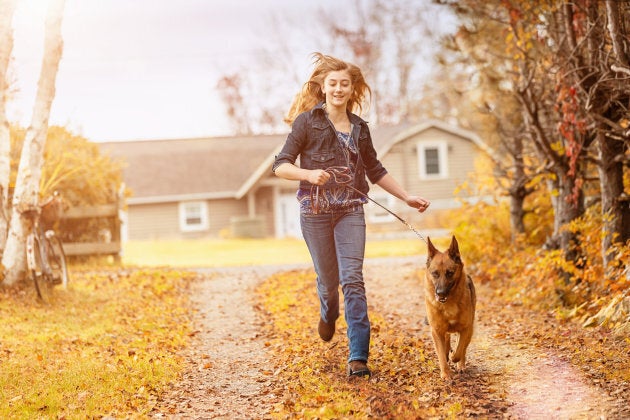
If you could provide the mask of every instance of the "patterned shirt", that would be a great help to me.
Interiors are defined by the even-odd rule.
[[[359,206],[368,202],[365,197],[359,196],[351,189],[337,183],[331,182],[332,180],[322,186],[310,188],[300,188],[297,192],[297,198],[300,204],[300,211],[304,214],[314,214],[314,210],[311,201],[311,195],[317,199],[317,203],[318,213],[329,213],[337,211],[348,210]],[[353,175],[349,185],[354,184],[354,176],[358,159],[358,151],[350,133],[344,133],[337,130],[337,136],[343,152],[348,163],[349,173]],[[327,187],[329,183],[333,185]]]

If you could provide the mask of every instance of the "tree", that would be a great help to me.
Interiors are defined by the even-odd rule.
[[[9,189],[10,167],[10,131],[9,122],[6,115],[6,105],[8,97],[9,87],[7,74],[11,55],[13,47],[13,38],[12,34],[11,23],[17,0],[0,0],[0,256],[4,250],[9,224],[8,216],[9,212]]]
[[[629,34],[623,23],[630,19],[630,12],[627,8],[622,12],[619,2],[613,1],[600,2],[585,0],[563,2],[557,12],[547,18],[556,26],[552,33],[552,52],[556,55],[559,79],[557,86],[559,110],[561,114],[560,132],[566,141],[566,154],[569,166],[569,176],[578,166],[596,162],[599,174],[599,192],[601,199],[603,228],[602,254],[605,266],[615,258],[609,251],[614,242],[624,243],[630,239],[630,224],[627,195],[624,191],[623,169],[630,159],[625,155],[630,145],[628,130],[624,128],[630,121],[629,113],[630,93],[630,64],[628,60],[629,47],[623,41]]]
[[[586,153],[592,140],[585,131],[585,123],[583,115],[580,111],[575,89],[566,78],[566,58],[563,53],[568,47],[564,43],[562,32],[561,15],[558,4],[549,5],[545,2],[515,2],[503,2],[508,13],[510,33],[515,41],[514,45],[518,62],[518,73],[517,96],[521,103],[532,142],[550,176],[547,179],[554,209],[554,235],[547,244],[553,246],[557,243],[569,261],[579,260],[579,247],[575,233],[563,227],[584,214],[584,198],[583,187],[586,170]],[[545,28],[543,34],[539,35],[540,24]]]
[[[427,2],[422,3],[412,0],[400,0],[394,1],[376,0],[362,1],[356,0],[352,12],[353,19],[339,20],[336,12],[321,12],[320,20],[323,27],[323,32],[330,34],[331,42],[335,50],[362,68],[367,79],[371,81],[374,111],[369,121],[385,125],[398,123],[404,121],[417,121],[422,117],[417,112],[422,90],[425,80],[419,76],[428,73],[421,68],[427,64],[435,51],[431,47],[437,44],[437,40],[447,19],[444,12],[440,14],[434,6]]]
[[[630,127],[630,74],[628,28],[630,13],[627,2],[579,0],[553,2],[513,0],[480,1],[476,0],[454,1],[440,0],[461,15],[470,18],[460,25],[459,36],[463,33],[473,40],[472,45],[482,45],[488,56],[501,56],[509,65],[504,67],[507,92],[519,100],[520,114],[525,125],[525,150],[531,146],[535,150],[538,169],[547,173],[551,201],[554,207],[554,237],[568,260],[579,262],[579,247],[576,232],[570,232],[565,226],[582,215],[585,209],[585,191],[601,200],[603,229],[602,254],[605,264],[612,262],[614,245],[626,243],[630,238],[630,217],[627,187],[624,182],[630,157]],[[476,80],[484,80],[489,74],[484,64],[497,61],[481,60],[469,53],[467,57],[478,66]],[[487,29],[494,30],[495,38],[501,40],[505,46],[496,46],[487,36],[480,42],[480,33]],[[483,97],[494,97],[492,84],[484,84]],[[480,21],[486,20],[485,26],[469,26],[471,16]],[[504,115],[498,118],[503,126],[509,119]],[[491,101],[489,109],[498,109]]]
[[[227,109],[227,116],[233,124],[235,134],[245,135],[251,133],[249,118],[249,111],[244,102],[244,98],[242,93],[243,87],[243,78],[237,73],[227,75],[223,75],[217,83],[217,88],[223,102]]]
[[[263,46],[254,57],[254,64],[249,64],[247,70],[225,71],[218,86],[229,118],[240,131],[243,126],[238,119],[247,114],[252,132],[284,130],[283,118],[294,94],[299,91],[306,77],[296,72],[304,61],[303,50],[294,45],[304,38],[316,40],[316,45],[310,53],[317,51],[340,57],[357,65],[361,68],[372,89],[370,123],[383,125],[419,120],[419,103],[427,71],[423,67],[429,62],[435,42],[431,42],[443,28],[443,14],[438,14],[436,8],[428,2],[420,2],[416,0],[354,0],[345,10],[346,19],[339,19],[337,12],[329,13],[322,10],[306,25],[297,26],[295,22],[276,15],[267,27],[278,28],[269,34],[277,39],[271,50]],[[238,113],[232,112],[236,103],[243,104]],[[251,67],[262,70],[251,73]],[[287,87],[283,92],[278,86]],[[239,82],[234,86],[233,81]]]
[[[41,197],[48,197],[55,191],[59,192],[66,206],[70,207],[79,206],[94,206],[114,203],[119,196],[123,183],[122,171],[125,163],[121,160],[112,158],[102,153],[99,145],[60,126],[49,126],[47,133],[39,192]],[[26,129],[11,125],[11,132],[12,150],[17,151],[23,147],[26,133]],[[12,153],[12,160],[11,183],[15,185],[20,157],[18,153]]]
[[[4,284],[13,285],[23,278],[25,271],[25,239],[31,227],[22,215],[21,210],[26,206],[33,206],[39,204],[39,190],[43,160],[43,154],[47,133],[49,116],[55,93],[55,82],[63,47],[61,28],[65,0],[52,0],[48,10],[45,25],[44,55],[31,124],[27,130],[20,160],[14,193],[12,201],[10,225],[5,249],[2,258],[2,265],[5,269]]]
[[[490,3],[468,8],[463,4],[456,8],[462,22],[455,36],[445,39],[446,52],[441,55],[442,71],[445,81],[439,86],[447,91],[457,89],[457,95],[451,98],[450,108],[455,110],[459,125],[468,127],[478,133],[492,146],[496,153],[493,157],[494,169],[497,182],[510,199],[510,216],[511,236],[513,241],[520,235],[526,232],[525,222],[526,210],[525,199],[534,189],[528,186],[536,173],[536,160],[531,157],[533,152],[527,140],[525,132],[525,123],[514,90],[515,81],[512,70],[513,60],[506,46],[504,38],[496,35],[505,33],[505,11]],[[454,51],[459,58],[453,58],[446,54]]]
[[[626,154],[630,147],[630,46],[628,42],[630,38],[630,9],[626,8],[622,12],[620,2],[605,0],[605,13],[600,7],[588,7],[588,27],[595,28],[605,17],[607,34],[592,29],[588,44],[589,66],[599,76],[597,82],[587,90],[587,104],[593,104],[588,113],[595,124],[598,149],[598,164],[602,202],[602,212],[604,223],[604,233],[602,241],[602,252],[604,264],[608,265],[614,261],[614,255],[609,252],[614,243],[625,243],[630,240],[630,199],[624,189],[624,165],[628,165],[630,160]],[[596,46],[602,43],[610,44],[612,54]]]

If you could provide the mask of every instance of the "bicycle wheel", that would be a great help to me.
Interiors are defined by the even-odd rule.
[[[46,237],[47,245],[46,247],[48,264],[51,270],[52,278],[54,284],[61,284],[64,289],[68,287],[69,278],[65,253],[60,240],[56,237],[52,231],[46,231]]]
[[[31,234],[27,238],[26,250],[28,270],[33,281],[38,297],[41,301],[48,302],[50,298],[52,285],[44,273],[43,267],[43,263],[39,238],[35,234]]]

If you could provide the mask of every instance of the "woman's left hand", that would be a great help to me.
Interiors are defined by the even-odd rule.
[[[421,213],[425,211],[429,206],[430,202],[422,197],[416,196],[410,196],[406,201],[407,205],[411,207],[416,208]]]

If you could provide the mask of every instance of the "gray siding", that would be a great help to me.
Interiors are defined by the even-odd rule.
[[[133,205],[128,206],[128,234],[130,240],[182,239],[188,239],[208,237],[217,237],[229,231],[231,217],[247,216],[247,204],[246,200],[223,199],[225,200],[207,200],[208,212],[208,229],[203,231],[181,232],[179,224],[179,202]]]
[[[272,187],[261,187],[256,193],[256,211],[257,215],[262,216],[266,227],[267,236],[274,237],[275,229],[274,204],[273,190]]]
[[[469,174],[474,171],[474,160],[479,151],[473,143],[467,140],[440,130],[430,129],[421,134],[399,143],[392,147],[386,156],[382,159],[382,163],[397,181],[412,194],[421,195],[431,200],[442,199],[451,199],[455,190],[460,184],[468,179]],[[421,179],[417,147],[420,142],[445,141],[447,146],[448,179]]]
[[[223,199],[221,200],[213,200],[209,201],[209,230],[208,235],[215,237],[225,233],[225,234],[229,234],[230,224],[233,217],[242,217],[247,216],[248,212],[246,199],[237,200],[233,199]]]
[[[161,203],[159,204],[129,205],[128,209],[128,234],[130,240],[146,240],[163,239],[167,238],[172,239],[180,237],[178,221],[178,203]]]
[[[410,194],[423,196],[434,203],[425,214],[420,214],[397,199],[390,208],[414,226],[420,229],[444,227],[444,210],[456,206],[454,191],[475,171],[475,160],[481,152],[477,146],[469,140],[435,128],[431,128],[394,145],[381,160],[387,170]],[[421,179],[418,155],[418,144],[437,141],[446,143],[448,172],[448,177],[444,179]],[[381,222],[377,223],[370,222],[368,213],[368,230],[372,232],[385,232],[395,230],[406,230],[405,226],[394,218],[388,223]],[[382,194],[383,190],[374,184],[371,188],[372,195]]]

